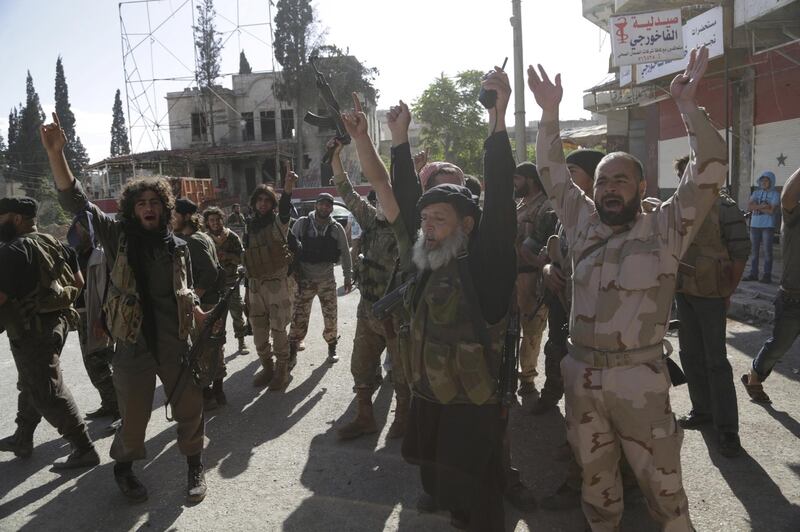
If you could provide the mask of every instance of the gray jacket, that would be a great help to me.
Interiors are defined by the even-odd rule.
[[[311,224],[308,230],[313,234],[318,234],[323,232],[329,224],[333,224],[332,233],[337,242],[340,253],[340,257],[345,283],[352,283],[352,265],[347,238],[343,227],[330,216],[326,222],[320,223],[313,210],[309,215],[299,218],[292,227],[293,234],[301,241],[307,225]],[[316,281],[320,281],[334,278],[334,263],[323,263],[315,264],[300,262],[301,268],[301,278]]]

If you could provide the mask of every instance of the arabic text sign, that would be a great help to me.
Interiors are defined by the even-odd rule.
[[[684,55],[679,59],[671,61],[662,61],[637,65],[637,81],[642,82],[652,80],[667,75],[679,72],[686,67],[686,54],[693,48],[703,45],[708,46],[710,59],[724,54],[723,29],[723,6],[717,6],[689,20],[683,28],[683,37],[685,45]]]
[[[683,56],[684,52],[680,9],[652,13],[634,14],[623,15],[610,18],[610,31],[614,64],[618,66],[677,59]]]

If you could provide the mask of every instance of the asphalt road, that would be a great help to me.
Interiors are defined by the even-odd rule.
[[[306,531],[451,530],[447,514],[419,515],[414,507],[420,488],[416,469],[404,463],[399,453],[400,442],[384,440],[388,423],[379,434],[346,443],[337,441],[335,429],[352,418],[354,407],[349,361],[355,325],[358,292],[339,298],[340,362],[332,366],[325,363],[326,352],[318,303],[314,303],[309,336],[286,394],[252,388],[251,381],[259,365],[255,354],[239,355],[232,340],[226,348],[229,375],[225,385],[230,405],[207,415],[205,460],[209,492],[204,502],[195,506],[185,505],[186,465],[175,445],[175,426],[165,421],[161,387],[157,391],[148,433],[148,458],[135,466],[151,497],[145,504],[133,505],[125,500],[114,484],[109,450],[111,439],[105,419],[88,423],[102,458],[100,467],[61,475],[50,470],[52,461],[68,453],[68,446],[45,421],[35,433],[33,457],[23,461],[8,453],[0,453],[0,530],[279,530]],[[737,387],[744,454],[737,459],[727,459],[716,453],[714,432],[686,431],[682,455],[684,481],[693,521],[698,531],[800,531],[800,345],[798,341],[770,378],[767,389],[775,403],[769,408],[750,403],[740,383]],[[565,439],[562,410],[537,418],[525,412],[526,404],[512,410],[512,440],[514,461],[537,496],[542,497],[554,491],[563,479],[566,465],[554,458]],[[583,531],[583,519],[579,510],[557,513],[541,510],[523,515],[507,505],[507,530]],[[62,356],[62,371],[83,413],[95,409],[100,401],[82,367],[76,334],[71,333]],[[736,378],[745,372],[770,329],[729,321],[728,350]],[[13,433],[16,402],[16,372],[5,335],[0,337],[0,437]],[[658,530],[641,503],[626,509],[622,530],[635,531]],[[377,421],[391,420],[393,405],[390,385],[384,384],[375,398]],[[672,390],[673,407],[680,416],[689,410],[686,386]]]

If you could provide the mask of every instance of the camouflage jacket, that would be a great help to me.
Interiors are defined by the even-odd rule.
[[[223,232],[218,236],[208,233],[209,237],[213,240],[217,254],[219,262],[225,271],[225,281],[228,286],[232,285],[236,281],[238,268],[242,263],[243,246],[240,238],[237,233],[228,228],[223,228]]]
[[[520,310],[524,314],[529,314],[534,311],[541,296],[540,275],[538,268],[532,269],[532,265],[526,262],[520,250],[524,247],[531,251],[534,255],[538,255],[541,250],[547,243],[549,237],[553,234],[556,222],[556,216],[550,207],[545,194],[542,192],[530,201],[523,199],[517,204],[517,236],[515,244],[517,252],[517,263],[519,271],[517,278],[517,297]]]
[[[573,301],[569,321],[571,340],[576,345],[598,350],[617,352],[657,345],[664,338],[676,281],[679,259],[685,254],[703,219],[716,199],[727,172],[727,151],[724,141],[700,109],[683,116],[687,128],[691,151],[689,166],[674,195],[651,212],[640,213],[630,227],[616,234],[600,220],[593,202],[572,182],[564,158],[558,123],[554,121],[541,121],[537,142],[537,167],[552,206],[563,224],[571,248]]]
[[[379,217],[377,209],[355,191],[346,174],[334,176],[334,182],[347,207],[352,213],[362,230],[362,234],[360,238],[362,256],[359,289],[363,298],[370,302],[375,302],[383,296],[389,283],[398,253],[398,247],[396,238],[390,225],[386,220]]]

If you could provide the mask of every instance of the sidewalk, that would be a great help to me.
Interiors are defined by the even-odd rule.
[[[772,323],[774,316],[774,301],[777,296],[783,269],[781,246],[777,243],[774,247],[773,259],[772,284],[765,284],[755,281],[746,282],[742,281],[732,296],[728,316],[733,319],[757,325],[767,325]],[[749,259],[743,277],[748,276],[750,269],[750,262]]]

